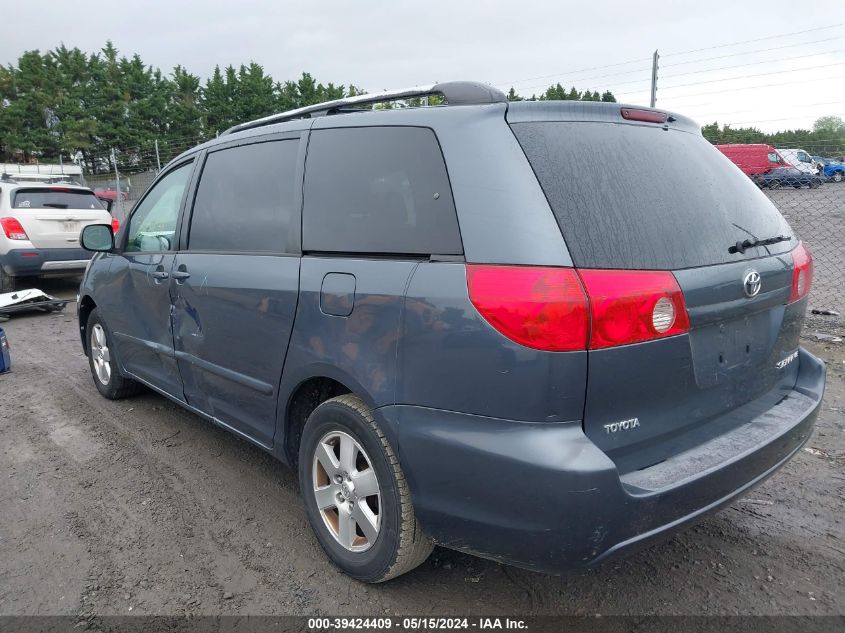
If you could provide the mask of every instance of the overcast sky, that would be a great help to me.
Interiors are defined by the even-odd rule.
[[[353,83],[370,91],[458,79],[478,80],[529,95],[556,81],[582,89],[612,90],[621,101],[647,104],[652,51],[660,49],[658,106],[688,114],[702,123],[714,121],[756,125],[765,130],[809,127],[817,117],[828,114],[845,116],[845,16],[836,3],[771,0],[751,3],[722,0],[666,3],[626,1],[594,2],[510,1],[347,2],[263,2],[255,0],[216,2],[210,0],[49,2],[36,10],[27,2],[0,0],[4,27],[0,42],[0,63],[13,64],[25,49],[49,50],[60,44],[96,52],[110,38],[124,55],[139,53],[144,61],[168,72],[178,63],[205,79],[216,65],[258,62],[277,80],[294,79],[306,70],[322,82]]]

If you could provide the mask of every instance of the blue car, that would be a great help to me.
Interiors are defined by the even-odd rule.
[[[822,166],[822,174],[826,179],[837,183],[845,180],[845,166],[842,162],[830,159],[825,159],[823,158],[819,161]]]
[[[813,275],[811,254],[768,198],[683,115],[613,103],[562,101],[508,102],[506,95],[486,84],[454,83],[352,97],[246,122],[172,160],[143,195],[115,236],[109,224],[86,226],[81,243],[96,253],[79,289],[79,332],[95,388],[108,399],[125,398],[147,387],[267,451],[297,471],[306,518],[327,556],[348,575],[366,582],[383,582],[422,564],[435,544],[538,571],[558,573],[581,569],[651,542],[726,505],[778,471],[810,438],[824,391],[825,365],[799,345]],[[448,106],[374,109],[361,106],[438,94]],[[303,514],[281,506],[274,510],[290,524]]]
[[[813,174],[807,173],[791,167],[774,168],[767,173],[758,175],[753,178],[754,182],[761,188],[778,189],[782,187],[789,187],[800,188],[806,186],[813,189],[818,187],[825,182],[823,177]]]

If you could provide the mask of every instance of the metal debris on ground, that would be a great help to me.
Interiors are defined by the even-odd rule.
[[[7,320],[12,314],[20,312],[32,311],[53,312],[63,310],[69,301],[65,299],[58,299],[38,289],[27,289],[8,293],[0,294],[0,319]]]
[[[817,340],[821,342],[827,342],[838,343],[843,341],[843,338],[841,337],[829,334],[817,332],[813,332],[811,333],[807,333],[803,336]]]

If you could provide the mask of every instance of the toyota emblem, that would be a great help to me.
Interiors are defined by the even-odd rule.
[[[750,298],[755,296],[761,291],[761,278],[759,273],[754,270],[750,270],[745,275],[743,279],[743,288],[746,296]]]

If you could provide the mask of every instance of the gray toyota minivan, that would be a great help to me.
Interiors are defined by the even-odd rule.
[[[481,83],[453,82],[429,87],[342,99],[244,123],[172,160],[140,200],[115,237],[109,225],[88,226],[82,246],[97,252],[81,284],[78,308],[80,333],[97,389],[107,398],[123,398],[146,386],[268,451],[298,470],[302,496],[313,531],[329,558],[348,574],[367,583],[388,580],[421,564],[436,544],[534,570],[557,573],[585,568],[680,528],[745,494],[789,460],[808,439],[823,396],[825,365],[798,345],[813,273],[811,256],[770,201],[682,115],[613,103],[507,102],[505,95]],[[438,94],[446,106],[374,108],[374,104]]]

